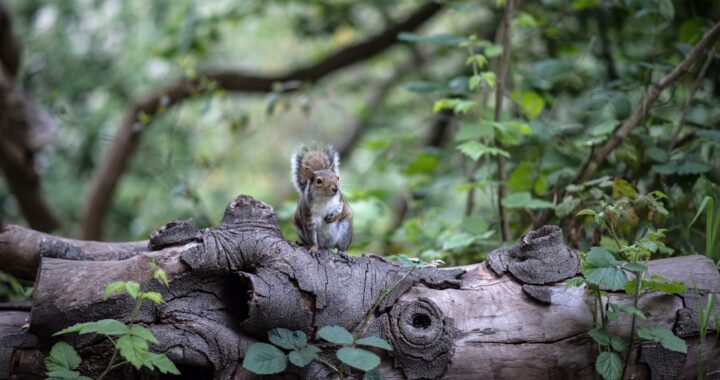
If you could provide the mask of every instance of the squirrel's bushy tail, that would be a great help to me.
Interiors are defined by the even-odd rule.
[[[340,160],[338,152],[331,145],[327,145],[323,148],[318,149],[314,148],[309,148],[301,144],[295,151],[291,158],[291,180],[294,187],[299,194],[303,194],[304,190],[307,185],[307,179],[303,174],[303,167],[308,166],[315,171],[320,170],[332,170],[335,174],[339,176],[339,170]]]

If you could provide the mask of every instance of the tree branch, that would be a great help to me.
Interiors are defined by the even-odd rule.
[[[45,197],[39,176],[35,168],[34,151],[39,148],[38,144],[33,142],[33,133],[50,127],[42,124],[46,119],[38,117],[37,106],[15,89],[12,82],[19,68],[20,58],[20,46],[12,31],[11,17],[6,7],[0,1],[0,168],[4,174],[9,189],[16,199],[22,214],[32,228],[49,233],[61,226],[53,209]]]
[[[607,157],[640,122],[664,90],[676,84],[690,69],[693,64],[702,54],[706,49],[711,49],[720,39],[720,23],[717,23],[704,35],[700,41],[680,63],[668,74],[657,83],[653,87],[643,98],[637,108],[633,112],[604,144],[590,155],[588,162],[580,171],[573,181],[574,184],[579,184],[587,181],[604,162]],[[534,226],[539,226],[547,223],[553,215],[553,210],[547,210],[535,221]]]
[[[581,183],[587,181],[595,172],[600,165],[604,162],[607,157],[622,141],[629,133],[632,129],[636,127],[663,91],[667,88],[674,85],[684,74],[688,72],[693,63],[699,58],[704,50],[712,47],[720,38],[720,23],[716,23],[712,29],[705,34],[701,40],[685,58],[668,75],[663,78],[645,95],[640,104],[631,115],[615,132],[612,137],[605,142],[603,146],[598,149],[594,155],[590,164],[587,168],[578,174],[575,183]]]
[[[505,10],[501,29],[503,52],[498,68],[497,82],[495,98],[495,104],[494,121],[500,122],[507,73],[509,64],[511,44],[510,33],[510,24],[514,10],[514,0],[507,0],[505,6]],[[511,240],[511,234],[505,209],[501,202],[507,197],[507,174],[505,164],[505,158],[501,155],[496,155],[498,187],[498,208],[499,218],[503,242]],[[502,150],[503,147],[499,140],[495,139],[495,145]]]
[[[139,123],[139,114],[155,115],[161,107],[171,106],[191,97],[202,87],[204,81],[212,81],[226,91],[258,93],[273,91],[273,84],[298,81],[313,83],[334,72],[372,57],[395,44],[399,33],[417,29],[436,14],[443,8],[442,4],[431,2],[421,7],[403,21],[391,26],[379,34],[367,40],[340,50],[317,63],[309,66],[291,70],[287,73],[274,76],[255,76],[233,71],[212,71],[204,73],[195,80],[185,80],[143,97],[127,110],[111,147],[104,160],[97,169],[89,187],[88,196],[83,210],[81,224],[81,236],[85,239],[98,239],[102,233],[102,225],[116,187],[125,170],[134,149],[139,142],[142,130],[146,127]]]

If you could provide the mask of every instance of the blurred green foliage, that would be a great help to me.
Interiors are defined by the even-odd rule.
[[[203,226],[217,224],[227,203],[242,192],[269,203],[277,210],[286,238],[296,239],[290,222],[296,199],[289,180],[289,156],[298,143],[343,141],[355,119],[365,120],[367,131],[343,166],[343,186],[355,214],[354,252],[406,253],[426,260],[441,259],[453,264],[476,262],[501,243],[498,223],[495,156],[506,156],[509,194],[504,200],[514,240],[520,237],[546,209],[554,211],[552,222],[562,226],[570,243],[581,248],[605,244],[596,240],[602,235],[575,213],[628,196],[641,202],[660,202],[666,213],[659,213],[657,206],[623,209],[622,234],[632,242],[652,227],[666,229],[666,243],[676,254],[705,253],[705,226],[702,218],[687,228],[705,195],[718,199],[720,178],[719,126],[720,67],[717,46],[712,52],[716,59],[692,96],[678,145],[671,142],[705,55],[676,87],[665,91],[637,128],[614,150],[592,180],[583,184],[570,183],[590,155],[637,106],[645,90],[669,72],[720,16],[718,2],[657,0],[575,1],[545,0],[522,2],[514,16],[505,102],[499,123],[493,120],[494,95],[481,99],[497,85],[494,61],[503,50],[493,39],[504,9],[495,2],[447,2],[447,8],[419,31],[401,34],[395,48],[291,94],[233,94],[211,87],[205,93],[146,120],[141,143],[115,195],[106,224],[106,238],[114,240],[143,239],[156,227],[174,218],[193,217]],[[344,46],[380,32],[388,23],[402,19],[418,5],[418,1],[319,1],[67,0],[60,1],[16,0],[10,3],[26,54],[19,85],[59,121],[56,143],[38,158],[45,191],[64,222],[64,235],[76,235],[89,178],[106,152],[125,109],[144,94],[206,68],[236,68],[245,72],[271,74],[318,60]],[[413,54],[429,54],[430,58],[393,84],[378,107],[364,109],[370,94]],[[0,212],[8,222],[24,223],[6,186],[0,186]],[[428,144],[440,114],[453,118],[439,144]],[[469,215],[465,213],[467,193],[473,189],[475,207]],[[656,189],[666,195],[661,201],[652,197]],[[552,196],[564,189],[564,197]]]

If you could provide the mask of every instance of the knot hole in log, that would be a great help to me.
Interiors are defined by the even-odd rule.
[[[435,303],[426,298],[421,298],[413,302],[400,302],[393,307],[384,323],[384,335],[388,337],[394,348],[395,365],[401,367],[407,379],[438,378],[444,374],[451,362],[454,350],[453,337],[453,320],[445,316]]]

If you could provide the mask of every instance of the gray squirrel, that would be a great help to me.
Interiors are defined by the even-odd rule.
[[[309,247],[310,252],[314,252],[321,248],[325,249],[334,248],[344,251],[350,246],[353,232],[352,225],[352,210],[344,199],[340,190],[339,163],[339,154],[329,145],[322,149],[312,149],[302,146],[297,149],[291,159],[292,171],[291,176],[293,184],[300,196],[298,206],[293,219],[297,233],[302,244]]]

